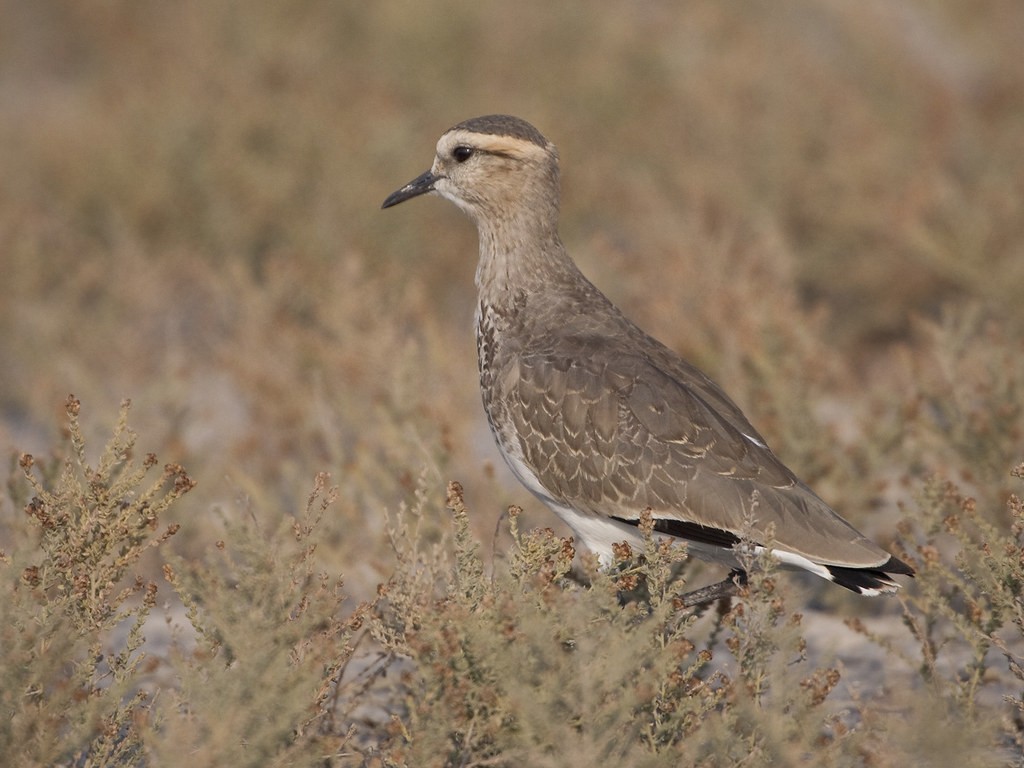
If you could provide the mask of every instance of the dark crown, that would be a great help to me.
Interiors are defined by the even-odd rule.
[[[532,142],[542,148],[546,148],[548,143],[545,137],[531,124],[517,117],[503,114],[493,114],[469,119],[454,126],[448,131],[461,130],[490,135],[512,137]]]

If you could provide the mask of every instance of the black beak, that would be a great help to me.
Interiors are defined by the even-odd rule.
[[[401,188],[397,190],[387,197],[382,205],[382,210],[391,207],[414,197],[433,191],[435,182],[439,179],[429,170],[428,170]]]

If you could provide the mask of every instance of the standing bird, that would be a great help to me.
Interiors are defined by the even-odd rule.
[[[727,580],[695,592],[686,604],[693,605],[735,593],[745,577],[736,549],[745,535],[758,550],[772,528],[772,554],[784,568],[803,569],[866,596],[895,591],[899,586],[891,574],[913,575],[913,569],[860,534],[782,464],[734,402],[711,379],[632,323],[580,272],[559,238],[559,162],[556,148],[530,123],[509,115],[487,115],[459,123],[440,136],[432,168],[387,197],[383,209],[426,193],[439,193],[467,213],[479,229],[480,253],[475,279],[479,294],[476,330],[481,393],[489,424],[502,454],[521,483],[553,510],[604,564],[613,562],[613,544],[620,542],[642,547],[641,516],[649,510],[655,534],[685,541],[691,554],[734,569]]]

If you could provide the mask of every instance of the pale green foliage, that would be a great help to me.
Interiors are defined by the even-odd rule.
[[[512,545],[508,567],[488,575],[468,528],[468,515],[459,484],[449,484],[448,503],[453,514],[452,551],[418,546],[415,538],[393,537],[402,564],[384,590],[385,600],[372,623],[375,635],[402,663],[405,697],[401,727],[383,751],[394,765],[492,765],[583,766],[611,762],[626,765],[735,765],[798,764],[812,756],[816,765],[896,765],[940,754],[967,765],[994,765],[1018,737],[1012,725],[1013,702],[1002,708],[1002,725],[991,722],[992,706],[980,707],[970,695],[932,702],[937,676],[952,670],[920,666],[918,678],[902,677],[913,690],[889,691],[890,702],[855,698],[837,709],[831,697],[843,679],[839,667],[817,667],[808,660],[801,615],[788,608],[784,580],[765,555],[750,563],[750,589],[728,609],[702,618],[680,612],[678,599],[686,584],[674,575],[685,561],[684,551],[649,540],[640,560],[624,549],[621,565],[611,572],[588,571],[586,589],[569,579],[574,547],[548,530],[518,531],[518,509],[510,510]],[[918,637],[913,617],[952,624],[968,620],[949,596],[907,604],[908,628]],[[919,706],[917,718],[937,718],[946,738],[927,744],[887,716],[893,706]],[[1015,628],[1014,645],[1024,638],[1012,612],[983,628],[989,635]],[[1004,571],[1020,558],[1001,534],[1002,553],[994,559]],[[400,515],[397,531],[406,531],[419,513],[415,508]],[[1022,589],[1008,582],[1005,600],[1019,607]],[[963,687],[957,676],[945,678],[940,686]],[[1010,672],[1018,675],[1020,659],[1009,654]],[[892,650],[892,662],[902,667],[900,651]],[[959,574],[947,568],[944,579]]]
[[[0,566],[9,578],[0,598],[3,609],[3,746],[15,765],[176,765],[184,752],[194,765],[492,765],[583,766],[610,761],[634,766],[795,764],[892,766],[946,759],[973,766],[1006,764],[1021,744],[1024,559],[1024,508],[1017,494],[1005,501],[1010,525],[997,524],[951,482],[929,482],[904,533],[904,555],[919,571],[902,600],[906,636],[878,635],[856,618],[848,630],[883,646],[893,685],[866,697],[836,662],[823,664],[809,652],[802,615],[791,608],[790,583],[768,555],[748,556],[749,585],[740,597],[699,614],[681,609],[688,568],[685,550],[653,539],[647,518],[642,553],[621,546],[616,568],[600,572],[587,557],[580,571],[573,543],[548,529],[520,530],[521,510],[508,510],[509,559],[489,565],[473,532],[461,485],[448,486],[450,525],[440,524],[426,473],[387,527],[395,557],[393,571],[372,602],[354,606],[346,600],[339,575],[323,567],[317,555],[338,492],[319,474],[302,513],[264,531],[251,505],[219,513],[223,532],[199,559],[167,554],[162,572],[184,610],[159,633],[152,619],[159,586],[131,576],[145,556],[162,553],[177,526],[160,530],[159,518],[192,483],[180,467],[169,466],[160,482],[145,482],[153,457],[135,468],[126,405],[96,469],[86,461],[76,400],[68,400],[68,456],[44,467],[26,456],[21,461],[24,520]],[[942,738],[922,738],[924,722],[935,723]]]
[[[188,609],[189,624],[199,633],[196,643],[178,641],[171,657],[181,680],[165,694],[159,717],[146,735],[148,749],[157,765],[172,765],[182,750],[187,750],[192,765],[223,766],[302,764],[342,753],[347,737],[339,722],[344,705],[339,703],[338,682],[352,653],[351,638],[360,621],[360,608],[348,617],[340,578],[319,568],[316,553],[323,514],[334,501],[337,489],[327,488],[328,477],[320,475],[301,518],[283,522],[267,535],[249,522],[238,522],[225,514],[225,536],[200,562],[174,558],[164,573]]]
[[[32,495],[24,507],[30,528],[18,531],[14,547],[2,567],[5,586],[0,592],[0,650],[2,654],[0,696],[5,715],[0,726],[0,750],[12,764],[41,765],[88,758],[90,765],[121,765],[137,758],[140,746],[133,727],[147,709],[148,694],[136,688],[144,658],[144,626],[157,600],[158,585],[128,573],[147,551],[159,547],[178,530],[177,524],[160,529],[160,518],[174,501],[193,487],[183,468],[169,464],[155,482],[146,477],[157,461],[150,453],[138,467],[132,457],[136,436],[127,426],[128,404],[124,403],[112,437],[94,468],[86,459],[85,445],[78,423],[79,401],[72,396],[66,402],[69,454],[36,472],[34,458],[25,454],[19,461],[25,486]]]
[[[301,516],[277,524],[269,536],[255,524],[255,512],[223,516],[225,534],[202,560],[169,556],[163,575],[185,608],[183,621],[161,627],[154,615],[160,587],[132,573],[146,556],[162,552],[179,525],[160,528],[160,518],[193,483],[181,467],[169,464],[156,482],[145,477],[157,460],[150,453],[139,468],[131,457],[136,438],[127,425],[128,405],[124,404],[113,435],[95,466],[89,465],[78,419],[79,401],[68,398],[68,455],[35,472],[37,461],[26,455],[20,461],[23,482],[10,485],[33,494],[23,502],[28,528],[11,527],[17,533],[2,561],[0,699],[6,716],[0,721],[0,747],[7,765],[178,765],[185,753],[192,765],[224,766],[293,764],[341,753],[347,740],[345,711],[353,706],[339,682],[353,651],[350,641],[366,608],[347,605],[339,577],[320,568],[316,554],[323,516],[338,495],[325,474],[318,477]]]

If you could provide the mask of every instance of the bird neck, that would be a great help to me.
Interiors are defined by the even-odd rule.
[[[517,295],[546,292],[578,279],[580,272],[560,241],[557,229],[557,222],[527,221],[506,218],[498,221],[478,221],[480,245],[480,257],[476,273],[476,283],[482,303],[497,307],[509,307],[515,304]]]

